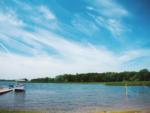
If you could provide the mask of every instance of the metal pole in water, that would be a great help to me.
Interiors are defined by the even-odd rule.
[[[125,84],[126,96],[128,96],[128,89],[127,84]]]

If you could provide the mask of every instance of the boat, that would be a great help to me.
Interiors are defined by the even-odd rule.
[[[25,90],[24,85],[20,84],[18,85],[16,85],[14,89],[15,92],[24,92]]]
[[[23,82],[25,81],[23,80],[18,80],[17,79],[16,84],[14,87],[14,91],[17,92],[25,92],[25,88]]]

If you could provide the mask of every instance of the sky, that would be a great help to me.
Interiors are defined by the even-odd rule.
[[[53,77],[57,75],[68,73],[76,74],[77,73],[100,72],[104,72],[137,71],[144,68],[150,69],[150,0],[0,0],[0,79],[12,79],[46,77],[46,76]]]

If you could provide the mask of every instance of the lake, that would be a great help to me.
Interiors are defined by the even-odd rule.
[[[97,111],[118,110],[125,110],[129,109],[136,110],[149,110],[150,102],[150,87],[142,86],[129,86],[128,89],[128,95],[126,95],[126,90],[124,86],[107,86],[100,84],[74,84],[52,83],[26,83],[25,85],[26,89],[26,93],[18,93],[12,92],[2,95],[0,95],[0,108],[8,109],[27,110],[43,111],[47,111],[51,113],[81,113],[79,112],[92,113]],[[0,86],[7,85],[11,83],[5,82],[0,82]]]

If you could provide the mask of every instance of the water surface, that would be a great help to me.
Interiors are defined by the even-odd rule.
[[[149,109],[150,103],[150,87],[138,86],[132,86],[128,87],[128,95],[126,95],[126,90],[124,86],[107,86],[99,84],[62,84],[54,83],[29,83],[25,84],[26,89],[26,93],[15,93],[13,92],[5,94],[0,96],[0,108],[13,109],[26,110],[47,111],[56,113],[59,112],[63,113],[70,112],[68,113],[74,112],[85,111],[85,113],[89,112],[93,112],[101,110],[101,111],[106,110],[115,110],[132,109],[145,110]],[[0,82],[0,86],[9,84],[11,83],[5,82]]]

